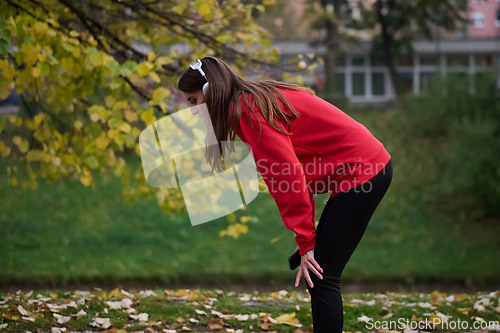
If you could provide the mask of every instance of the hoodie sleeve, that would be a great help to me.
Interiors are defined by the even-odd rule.
[[[286,227],[295,233],[295,240],[300,249],[300,254],[303,255],[315,247],[315,202],[313,193],[308,188],[303,168],[296,155],[289,135],[282,134],[269,125],[258,109],[254,112],[242,111],[238,129],[236,133],[240,139],[251,147],[253,156],[258,169],[278,207],[282,219]],[[279,125],[285,129],[284,124]]]

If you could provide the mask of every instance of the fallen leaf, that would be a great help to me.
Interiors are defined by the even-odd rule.
[[[53,313],[53,316],[57,319],[57,323],[60,324],[64,324],[70,321],[71,317],[69,316],[63,316],[59,314],[55,313]]]
[[[100,327],[106,329],[110,327],[111,327],[111,325],[110,318],[104,318],[96,317],[98,318],[93,318],[93,321],[89,324],[92,326],[96,327]]]
[[[470,307],[466,307],[464,308],[457,308],[457,311],[462,314],[466,315],[470,314],[468,313],[473,309]]]
[[[125,309],[130,308],[133,303],[129,298],[125,298],[120,301],[108,301],[106,302],[110,308],[111,309],[120,309],[124,308]]]
[[[22,314],[20,315],[27,316],[30,314],[30,313],[24,309],[20,304],[17,309],[18,309],[18,311]]]
[[[51,333],[59,333],[66,332],[66,328],[64,327],[60,328],[54,327],[51,328]]]
[[[149,315],[148,313],[141,313],[137,315],[134,315],[130,314],[130,317],[133,319],[145,322],[148,321]]]
[[[299,321],[295,316],[296,316],[296,313],[295,312],[288,314],[284,314],[277,317],[275,319],[278,323],[283,324],[300,327],[301,325]]]
[[[362,316],[357,318],[357,321],[360,322],[367,322],[371,320],[371,318],[366,316],[367,315],[362,315]]]
[[[223,328],[224,323],[222,319],[218,318],[212,318],[211,320],[210,318],[209,325],[208,323],[210,329],[218,329]]]

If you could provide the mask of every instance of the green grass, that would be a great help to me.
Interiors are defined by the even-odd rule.
[[[213,284],[222,286],[242,282],[261,283],[271,287],[287,281],[292,285],[296,274],[288,270],[287,259],[295,247],[293,233],[284,227],[273,199],[267,194],[261,194],[243,211],[238,214],[258,217],[258,222],[249,222],[250,231],[237,239],[219,237],[218,233],[228,225],[227,219],[223,218],[193,227],[185,215],[164,214],[154,199],[143,199],[131,205],[124,201],[119,180],[97,177],[95,189],[83,187],[79,182],[65,182],[53,183],[41,180],[38,190],[30,190],[9,186],[6,171],[6,161],[0,161],[0,284],[5,286],[17,284],[62,286],[71,283],[114,283],[126,281],[149,282],[184,282]],[[384,144],[392,156],[394,175],[391,187],[372,219],[362,240],[344,271],[343,281],[366,281],[371,282],[394,281],[416,282],[423,281],[472,281],[478,283],[498,283],[500,268],[498,264],[500,224],[495,221],[469,221],[432,203],[436,197],[435,179],[440,175],[434,160],[438,143],[424,138],[412,138],[402,131],[401,118],[397,111],[378,111],[352,114],[354,118],[366,125]],[[316,199],[318,220],[328,195],[318,195]],[[132,159],[130,164],[137,165],[139,161]],[[270,242],[278,236],[278,242]]]
[[[229,329],[250,332],[269,330],[283,332],[294,332],[299,326],[304,333],[312,331],[312,318],[309,294],[304,290],[285,290],[270,292],[236,292],[223,289],[201,289],[113,290],[94,289],[90,291],[65,291],[61,290],[0,293],[1,314],[0,323],[3,332],[35,331],[40,332],[50,332],[53,327],[59,328],[64,327],[70,331],[97,329],[92,324],[95,318],[108,318],[110,323],[108,328],[114,332],[148,331],[159,332],[164,330],[181,331],[184,326],[195,332],[229,332]],[[402,330],[403,323],[416,331],[451,332],[450,325],[461,323],[462,331],[477,332],[473,323],[482,320],[489,325],[495,322],[500,326],[499,301],[500,292],[480,292],[472,294],[449,294],[436,291],[429,293],[388,292],[382,293],[349,293],[343,295],[344,319],[344,331],[374,332],[374,325],[390,327],[394,330]],[[132,308],[136,311],[131,314],[147,314],[147,318],[140,320],[129,315]],[[112,307],[109,302],[121,302],[127,306],[117,309]],[[66,316],[67,321],[58,324],[56,316]],[[438,322],[443,316],[447,316],[447,326]],[[209,328],[215,322],[220,326]]]

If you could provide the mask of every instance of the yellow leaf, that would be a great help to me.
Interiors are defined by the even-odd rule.
[[[230,222],[235,222],[236,220],[236,215],[233,213],[231,213],[227,215],[227,220]]]
[[[129,124],[125,122],[121,122],[117,127],[117,129],[125,133],[129,133],[131,131],[131,127],[130,124]]]
[[[58,295],[55,293],[51,291],[50,290],[49,294],[51,298],[56,299],[58,298]]]
[[[75,63],[73,67],[73,71],[72,69],[71,74],[75,77],[79,77],[82,73],[82,69],[80,65],[76,63]]]
[[[1,156],[3,157],[7,157],[9,155],[11,150],[10,147],[6,146],[4,150],[3,149],[2,154]]]
[[[74,64],[73,58],[65,57],[61,59],[61,65],[65,71],[71,72],[73,68]]]
[[[137,72],[141,77],[147,76],[154,66],[152,63],[148,62],[142,62],[144,63],[140,63],[137,67]]]
[[[15,136],[12,141],[15,142],[13,143],[19,146],[21,144],[22,138],[20,136]]]
[[[149,62],[153,62],[156,56],[154,52],[153,51],[149,51],[147,57],[147,61]]]
[[[124,100],[121,100],[114,104],[112,109],[115,110],[124,109],[129,107],[128,101]]]
[[[11,183],[13,186],[17,186],[18,184],[18,182],[17,177],[13,176],[11,182]]]
[[[164,88],[160,87],[157,87],[153,92],[152,97],[153,101],[160,102],[161,102],[165,99],[170,95],[170,91]]]
[[[2,153],[4,151],[5,147],[5,145],[3,141],[0,141],[0,153]]]
[[[242,223],[246,223],[250,221],[251,219],[251,217],[249,216],[242,216],[241,215],[240,220]]]
[[[108,108],[111,108],[115,103],[115,99],[112,95],[108,95],[105,99],[105,103]]]
[[[205,17],[209,15],[211,12],[211,8],[210,4],[206,3],[202,3],[198,10],[200,15]]]
[[[180,2],[182,3],[172,8],[172,11],[175,13],[180,15],[183,14],[184,11],[186,7],[187,3],[185,2]]]
[[[4,80],[0,85],[0,99],[7,99],[10,95],[10,90],[9,86],[8,81]]]
[[[22,58],[28,67],[30,67],[34,65],[38,57],[38,50],[34,47],[28,46],[28,44],[24,43],[21,49]]]
[[[7,59],[0,59],[0,69],[1,71],[5,71],[5,70],[9,65],[9,63]]]
[[[160,67],[164,65],[171,64],[174,62],[173,58],[168,56],[162,56],[160,57],[159,57],[155,60],[155,64]]]
[[[461,314],[468,315],[472,308],[470,307],[467,307],[463,308],[457,308],[457,311],[461,313]]]
[[[300,325],[300,324],[299,320],[295,317],[296,313],[294,312],[290,314],[284,314],[277,317],[275,319],[278,323],[283,324],[294,326],[296,326]]]
[[[153,71],[152,70],[149,74],[149,75],[154,82],[156,83],[160,83],[161,81],[161,80],[157,73]]]
[[[429,319],[432,323],[436,324],[440,324],[443,320],[442,318],[437,315],[431,315],[430,317],[429,315]]]
[[[154,112],[155,111],[151,108],[146,111],[142,113],[140,117],[143,122],[147,125],[148,125],[155,121]]]
[[[89,115],[91,116],[89,116],[92,122],[97,122],[99,119],[99,115],[96,113],[92,114]]]
[[[19,151],[22,153],[26,153],[29,149],[29,142],[25,139],[24,138],[18,146]]]
[[[74,126],[76,130],[80,131],[81,130],[83,126],[83,122],[79,120],[78,120],[74,122]]]
[[[48,27],[48,24],[44,22],[37,21],[33,26],[33,29],[36,33],[43,34],[47,31]]]
[[[84,173],[86,174],[82,174],[79,178],[80,182],[85,186],[89,186],[92,182],[92,177],[90,173]]]
[[[34,67],[31,69],[31,73],[34,78],[39,78],[41,73],[40,74],[40,69],[38,67]]]
[[[81,54],[80,53],[80,49],[76,47],[74,47],[71,51],[72,54],[74,58],[78,59],[79,58]]]
[[[105,136],[101,136],[95,140],[96,145],[98,149],[104,149],[109,145],[110,141],[111,140],[107,137]]]
[[[275,0],[263,0],[262,4],[265,6],[275,5]]]
[[[118,288],[116,288],[112,290],[109,294],[109,298],[114,297],[122,298],[126,296],[121,292],[122,291]]]
[[[129,123],[132,123],[138,120],[138,118],[137,114],[129,110],[126,110],[124,113],[125,117]]]
[[[240,235],[248,232],[248,225],[238,223],[236,224],[229,225],[226,231],[226,234],[236,239],[237,237],[238,239]]]
[[[15,71],[14,67],[7,66],[5,69],[3,74],[6,79],[9,80],[13,79],[15,75]]]
[[[94,122],[98,121],[100,119],[104,121],[107,117],[107,113],[108,113],[104,107],[105,106],[99,105],[92,105],[88,110],[89,115],[91,120]]]
[[[18,316],[12,315],[8,313],[4,312],[3,314],[2,312],[2,317],[6,318],[7,319],[16,321],[20,319],[20,317]]]
[[[270,244],[273,244],[277,242],[282,238],[278,236],[279,237],[274,237],[273,240],[272,238],[270,242],[272,243]]]

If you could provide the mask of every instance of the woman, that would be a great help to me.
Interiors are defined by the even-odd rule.
[[[250,146],[256,165],[277,205],[285,226],[294,232],[301,261],[295,284],[296,288],[303,274],[311,297],[314,332],[342,332],[343,322],[343,311],[340,280],[343,269],[363,235],[371,216],[389,187],[392,177],[391,157],[382,145],[367,129],[334,106],[318,97],[302,86],[267,80],[251,82],[238,76],[220,58],[206,57],[182,73],[177,86],[191,106],[206,103],[218,142],[227,142],[218,146],[207,147],[207,159],[213,170],[222,171],[222,163],[219,156],[231,148],[236,135]],[[331,192],[316,229],[314,193],[325,193]]]

